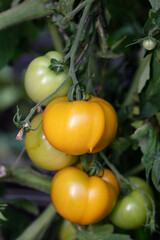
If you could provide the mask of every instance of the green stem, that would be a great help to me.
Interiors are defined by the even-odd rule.
[[[56,214],[56,212],[52,204],[50,204],[38,218],[26,228],[22,234],[15,240],[32,240],[39,239],[40,236],[44,235],[47,229],[51,223]]]
[[[97,27],[99,35],[99,40],[101,49],[103,54],[107,54],[108,47],[105,35],[104,30],[102,26],[102,24],[100,20],[100,16],[97,23]]]
[[[52,23],[49,21],[48,22],[48,26],[49,30],[54,46],[55,50],[61,53],[63,52],[63,46],[61,38],[56,26]]]
[[[143,163],[142,163],[137,166],[133,168],[125,174],[126,178],[128,176],[138,175],[137,174],[145,169],[145,167]]]
[[[30,112],[23,122],[24,122],[28,123],[30,119],[33,115],[39,106],[40,106],[45,102],[47,101],[59,91],[64,84],[65,86],[65,83],[69,80],[70,76],[68,75],[60,86],[53,92],[49,95],[43,99],[30,110]]]
[[[80,21],[76,35],[74,42],[71,48],[69,53],[65,56],[64,61],[65,63],[70,57],[70,68],[69,73],[72,78],[74,84],[76,84],[78,81],[76,77],[74,66],[75,64],[75,58],[76,52],[78,48],[79,43],[84,27],[84,26],[86,19],[87,15],[92,4],[93,0],[88,0],[88,1],[85,7],[81,18]]]
[[[26,0],[17,6],[0,13],[0,30],[19,23],[33,19],[39,18],[44,16],[52,14],[53,12],[51,4],[50,4],[49,8],[46,8],[45,6],[46,0]]]
[[[13,171],[12,167],[4,165],[5,169],[6,167],[7,174],[6,176],[0,179],[0,181],[7,182],[17,183],[18,184],[42,191],[48,193],[50,193],[51,178],[48,177],[35,171],[29,167],[28,166],[22,167],[15,167]]]
[[[85,1],[81,3],[72,11],[67,14],[67,16],[62,19],[61,24],[65,24],[65,22],[70,20],[82,9],[83,9],[88,1],[89,0],[85,0]]]

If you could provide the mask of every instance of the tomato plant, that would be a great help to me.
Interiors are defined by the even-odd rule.
[[[148,38],[144,40],[143,40],[142,44],[145,49],[148,50],[152,50],[156,47],[156,43],[152,38]]]
[[[117,129],[117,116],[115,111],[111,104],[104,100],[95,96],[91,96],[91,99],[87,101],[79,101],[69,102],[68,98],[64,97],[53,100],[46,108],[43,114],[43,130],[46,137],[49,142],[57,149],[63,152],[74,155],[80,155],[88,152],[93,153],[100,151],[110,144],[115,136]]]
[[[76,156],[69,155],[65,153],[61,152],[57,150],[49,144],[43,133],[42,126],[42,125],[35,131],[31,131],[27,133],[26,132],[25,140],[25,144],[26,150],[30,158],[33,162],[35,164],[41,168],[43,169],[50,170],[58,170],[71,165],[76,162],[78,157]],[[31,128],[36,128],[42,120],[42,112],[34,117],[31,123]]]
[[[148,207],[148,211],[152,209],[151,201],[148,197],[144,198],[144,197],[140,191],[136,189],[133,189],[129,194],[117,201],[117,202],[113,210],[110,215],[110,219],[112,223],[113,223],[118,227],[124,229],[133,229],[137,228],[141,226],[146,223],[147,217],[147,209]],[[151,197],[153,198],[153,194],[152,189],[148,186],[144,180],[138,177],[130,177],[129,179],[131,183],[132,183],[136,186],[141,189]]]
[[[28,95],[35,103],[39,102],[57,89],[64,81],[67,75],[67,73],[63,72],[59,72],[57,73],[49,68],[50,63],[51,59],[55,59],[60,61],[62,59],[62,55],[59,53],[55,51],[51,51],[42,56],[38,57],[33,60],[29,65],[26,72],[25,77],[25,88]],[[69,79],[64,85],[50,100],[57,97],[66,96],[68,92],[68,90],[73,80]],[[47,105],[49,101],[45,101],[44,105]]]
[[[160,102],[159,98],[160,80],[160,0],[135,0],[127,1],[61,0],[10,0],[0,2],[0,112],[0,157],[0,190],[2,201],[0,199],[0,235],[2,239],[34,240],[38,237],[42,239],[55,240],[63,216],[71,218],[76,215],[74,220],[84,224],[97,222],[107,214],[106,218],[97,224],[81,226],[71,223],[66,229],[69,234],[69,227],[73,225],[77,239],[117,239],[126,240],[159,239],[159,231],[160,213],[159,209],[160,195]],[[76,168],[76,175],[66,173],[62,182],[56,180],[54,187],[57,194],[56,202],[58,211],[62,216],[57,217],[56,210],[51,202],[47,208],[46,196],[43,195],[43,191],[49,194],[53,171],[68,168],[77,158],[81,159],[84,170]],[[146,180],[151,182],[155,195],[155,202],[151,200],[151,206],[149,199],[145,202],[141,193],[133,187],[131,182],[126,184],[125,175],[146,176]],[[117,199],[119,188],[114,182],[115,176],[104,170],[104,176],[101,171],[103,166],[108,166],[116,175],[121,185],[121,193],[118,201],[122,211],[114,210],[111,215],[111,200]],[[43,103],[43,126],[32,132],[27,131],[37,127],[42,117],[34,125],[32,119]],[[94,181],[95,202],[79,195],[84,192],[91,195],[90,187]],[[44,171],[35,167],[24,152],[24,143],[22,134],[27,132],[25,140],[27,152],[30,158],[36,165],[48,171]],[[107,198],[103,194],[109,192],[111,198],[108,202],[108,214],[103,201]],[[9,78],[3,78],[5,64],[10,67],[5,70],[12,70]],[[32,200],[27,202],[20,199],[22,186],[27,199]],[[15,130],[10,123],[11,118],[19,129],[16,137]],[[79,197],[74,206],[70,193]],[[109,215],[116,216],[112,223],[109,219]],[[8,212],[13,203],[14,214]],[[67,212],[69,204],[76,208]],[[7,192],[9,191],[13,201],[8,200]],[[112,187],[107,191],[108,182],[112,182]],[[107,101],[116,106],[116,114],[114,109]],[[120,229],[116,226],[127,228],[127,230]],[[149,211],[144,207],[147,202]],[[107,174],[108,181],[103,180]],[[25,169],[21,159],[25,161]],[[148,232],[142,233],[146,227]],[[118,132],[117,129],[117,117],[118,115]],[[133,189],[130,193],[125,190]],[[89,94],[97,96],[92,96],[89,100]],[[70,183],[77,183],[73,187]],[[33,56],[37,57],[31,62]],[[29,96],[27,102],[26,92]],[[92,162],[88,167],[87,162]],[[132,205],[126,205],[131,201]],[[78,219],[80,213],[82,217]],[[133,211],[131,206],[135,207]]]
[[[54,177],[52,181],[51,188],[51,198],[54,206],[59,214],[66,219],[74,223],[85,225],[97,222],[101,220],[109,214],[115,204],[117,198],[118,188],[118,183],[116,178],[110,182],[104,178],[104,179],[97,176],[93,176],[89,177],[84,171],[75,167],[68,167],[59,171]]]

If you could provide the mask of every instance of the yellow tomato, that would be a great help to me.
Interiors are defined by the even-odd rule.
[[[116,178],[116,183],[108,182],[97,176],[93,176],[89,177],[84,171],[75,167],[68,167],[59,171],[54,177],[52,181],[51,188],[51,198],[54,206],[58,213],[63,217],[71,222],[83,225],[91,224],[97,222],[101,220],[109,214],[113,208],[116,202],[118,194],[116,189],[115,184],[119,184],[118,183]]]
[[[42,125],[35,131],[31,131],[27,133],[26,132],[25,140],[25,144],[26,150],[30,158],[33,162],[34,163],[41,168],[47,170],[53,170],[51,171],[59,170],[63,168],[71,165],[77,161],[78,157],[76,156],[69,155],[65,153],[61,152],[57,150],[52,146],[49,143],[43,134]],[[36,128],[42,120],[42,113],[39,113],[31,122],[31,126],[32,128]]]
[[[50,144],[60,151],[70,154],[75,155],[79,155],[84,154],[88,152],[93,153],[100,151],[110,144],[115,136],[117,129],[117,116],[115,111],[111,104],[106,101],[102,99],[97,97],[91,96],[91,99],[88,101],[79,101],[69,102],[68,98],[66,97],[57,98],[48,104],[43,114],[43,130],[46,137]]]

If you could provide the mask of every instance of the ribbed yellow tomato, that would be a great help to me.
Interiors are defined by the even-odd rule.
[[[73,155],[79,155],[84,154],[88,152],[93,153],[100,151],[110,144],[115,136],[117,129],[117,116],[115,111],[111,104],[106,101],[102,99],[97,97],[91,96],[91,99],[88,101],[79,101],[69,102],[68,98],[64,97],[58,98],[49,103],[44,111],[43,116],[43,130],[46,137],[50,144],[60,151]]]
[[[63,168],[71,165],[77,161],[78,157],[79,156],[74,156],[61,152],[57,150],[52,146],[49,143],[43,134],[42,125],[35,131],[31,131],[27,133],[26,132],[25,140],[25,144],[26,150],[31,160],[38,166],[43,169],[48,170],[53,170],[51,171],[59,170]],[[42,120],[42,113],[41,113],[36,116],[35,116],[31,122],[31,126],[32,128],[36,128]]]
[[[116,202],[118,194],[119,188],[118,183],[116,177],[110,182],[107,181],[97,176],[93,176],[89,177],[84,171],[75,167],[68,167],[59,171],[54,177],[52,181],[51,188],[51,198],[54,206],[57,211],[61,216],[70,221],[77,224],[86,225],[91,224],[97,222],[101,220],[109,214],[113,208]]]

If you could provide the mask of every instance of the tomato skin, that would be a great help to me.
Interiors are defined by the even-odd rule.
[[[138,190],[134,189],[127,195],[121,199],[117,201],[115,206],[109,217],[112,223],[116,225],[118,227],[124,229],[135,229],[142,226],[144,224],[145,224],[147,218],[146,213],[145,203],[143,195]],[[153,199],[153,194],[152,189],[148,186],[144,180],[138,177],[130,177],[129,180],[135,185],[140,188],[145,192],[148,193]],[[150,198],[147,199],[148,209],[152,209],[151,203],[149,199]]]
[[[67,97],[58,98],[54,100],[49,104],[47,106],[43,114],[43,130],[46,137],[50,144],[60,151],[73,155],[81,155],[87,153],[87,152],[92,153],[98,152],[100,151],[110,144],[115,136],[117,129],[117,116],[115,111],[113,107],[106,101],[102,99],[97,97],[91,96],[91,99],[88,101],[79,101],[69,102]]]
[[[53,58],[57,60],[61,60],[63,56],[59,53],[55,51],[51,51],[42,56],[40,56],[34,59],[29,65],[26,72],[24,82],[26,91],[29,97],[36,103],[40,102],[42,99],[46,97],[53,92],[62,84],[65,79],[67,75],[68,74],[63,72],[59,73],[56,73],[48,68],[50,64],[50,59]],[[72,84],[72,80],[70,78],[61,89],[48,101],[43,104],[45,106],[52,100],[57,97],[66,96],[68,93],[69,88]]]
[[[142,44],[145,49],[148,50],[152,50],[156,47],[156,43],[153,39],[149,38],[148,38],[144,40],[143,40]]]
[[[74,167],[68,167],[59,171],[54,177],[51,184],[51,196],[52,202],[55,208],[60,215],[71,222],[83,225],[91,224],[97,222],[101,220],[110,213],[115,204],[117,197],[117,193],[113,185],[97,176],[93,176],[89,177],[86,173],[79,169]]]
[[[27,133],[26,132],[25,140],[25,144],[26,150],[29,156],[33,163],[43,169],[53,171],[59,170],[63,168],[71,165],[75,163],[78,159],[78,158],[79,157],[66,154],[57,150],[51,146],[43,134],[42,125],[35,131],[31,131]],[[36,115],[31,122],[31,126],[32,128],[36,128],[42,120],[42,113],[39,113],[41,114]]]

